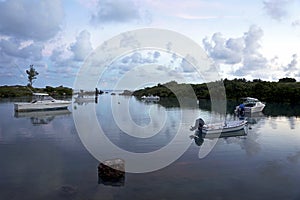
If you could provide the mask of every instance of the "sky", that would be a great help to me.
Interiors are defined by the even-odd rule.
[[[81,68],[93,52],[107,41],[122,33],[139,29],[148,28],[167,29],[183,35],[192,40],[204,50],[216,68],[219,77],[231,79],[235,78],[258,79],[274,81],[284,77],[292,77],[300,82],[300,67],[299,62],[300,46],[300,0],[254,0],[250,1],[230,0],[87,0],[0,0],[0,85],[27,85],[26,71],[32,63],[39,74],[33,85],[37,87],[65,85],[72,88]],[[136,88],[149,85],[149,81],[142,83],[143,77],[147,76],[154,84],[166,82],[173,80],[195,83],[205,82],[205,78],[192,69],[183,57],[156,49],[151,50],[140,50],[121,55],[103,71],[97,85],[102,89],[111,89],[122,83],[123,88]],[[138,83],[134,84],[135,79]]]

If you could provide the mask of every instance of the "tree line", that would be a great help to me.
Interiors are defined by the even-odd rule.
[[[271,102],[283,103],[300,104],[300,82],[296,82],[295,78],[290,78],[286,77],[278,80],[277,82],[264,81],[259,79],[255,79],[252,81],[248,81],[245,79],[234,79],[232,80],[226,79],[208,83],[196,84],[190,84],[194,91],[198,99],[210,99],[210,95],[218,93],[220,97],[239,101],[238,100],[243,97],[252,97],[257,98],[262,101]],[[153,87],[149,87],[139,90],[133,92],[134,96],[140,97],[144,95],[156,95],[162,97],[175,97],[175,94],[169,89],[170,85],[178,90],[183,89],[182,94],[188,96],[188,94],[184,94],[184,89],[187,84],[181,83],[180,84],[174,81],[163,84],[159,84]],[[224,87],[225,89],[225,95],[224,92]]]
[[[11,86],[3,85],[5,86],[0,86],[0,98],[3,97],[5,98],[10,97],[16,97],[31,96],[32,92],[36,92],[47,93],[53,96],[71,96],[73,92],[74,91],[70,88],[62,86],[56,87],[47,86],[44,88],[35,88],[34,89],[33,84],[39,74],[36,70],[33,65],[30,65],[28,70],[25,71],[27,75],[28,82],[27,86],[17,85]]]

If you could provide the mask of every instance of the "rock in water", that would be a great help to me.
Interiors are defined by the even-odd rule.
[[[125,161],[121,159],[115,159],[111,160],[107,160],[102,163],[101,162],[98,166],[98,183],[100,184],[102,183],[106,185],[119,186],[123,186],[125,181]]]

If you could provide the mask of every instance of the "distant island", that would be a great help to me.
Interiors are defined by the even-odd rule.
[[[227,99],[238,100],[243,97],[247,97],[248,96],[260,99],[262,101],[283,103],[300,104],[300,82],[296,82],[295,78],[290,78],[286,77],[281,79],[277,82],[264,81],[259,79],[255,79],[252,81],[248,81],[244,78],[240,79],[236,79],[230,80],[226,79],[214,82],[198,84],[190,84],[194,91],[198,99],[210,99],[210,92],[207,87],[209,84],[216,86],[213,88],[218,88],[212,92],[216,92],[221,91],[219,87],[224,85]],[[134,91],[133,95],[139,98],[145,95],[156,95],[162,98],[167,97],[175,97],[174,93],[168,88],[173,87],[178,91],[182,88],[181,94],[186,96],[190,95],[184,93],[185,83],[179,83],[172,81],[164,84],[159,84],[155,86],[142,89]]]
[[[39,76],[39,71],[38,73],[32,64],[29,67],[26,71],[28,83],[27,86],[17,85],[11,86],[3,85],[5,86],[0,86],[0,98],[17,97],[31,96],[33,92],[34,93],[47,93],[52,96],[72,96],[73,92],[72,88],[65,87],[61,85],[57,87],[47,86],[44,88],[37,88],[33,87],[33,83],[35,79],[36,81],[38,74]]]
[[[72,88],[70,88],[62,86],[55,87],[47,86],[44,88],[35,88],[28,86],[17,85],[13,86],[9,86],[5,85],[6,86],[0,86],[0,97],[4,98],[11,97],[16,97],[31,96],[32,94],[32,92],[41,93],[47,93],[52,96],[71,96],[73,92]]]
[[[256,79],[249,81],[243,78],[230,80],[226,79],[208,83],[194,84],[182,83],[178,83],[175,81],[171,81],[167,83],[161,84],[160,83],[155,86],[142,89],[132,92],[128,90],[124,90],[120,95],[130,96],[132,95],[139,98],[150,95],[158,96],[162,98],[176,98],[175,94],[169,88],[176,88],[177,91],[181,96],[188,97],[192,95],[185,89],[187,85],[191,86],[196,95],[197,99],[210,99],[210,92],[222,92],[225,86],[225,92],[223,97],[229,100],[239,100],[240,98],[250,96],[266,102],[300,104],[300,82],[298,82],[293,78],[286,77],[278,80],[277,82],[264,81],[259,79]],[[47,86],[44,88],[35,88],[28,86],[14,85],[16,86],[8,86],[0,86],[0,97],[4,98],[9,97],[19,97],[32,95],[31,89],[34,92],[41,92],[50,94],[52,96],[70,96],[74,94],[72,88],[61,86],[55,87]],[[214,88],[213,91],[208,90],[208,86]]]

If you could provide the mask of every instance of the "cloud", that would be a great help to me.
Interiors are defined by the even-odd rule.
[[[263,35],[263,31],[260,27],[253,25],[249,28],[248,32],[245,32],[244,35],[245,46],[244,51],[245,53],[250,54],[257,52],[257,48],[258,50],[261,46],[259,42]]]
[[[297,54],[293,54],[292,56],[292,60],[291,61],[284,70],[284,71],[288,71],[295,70],[298,62],[297,63],[297,58],[298,58]]]
[[[9,38],[11,39],[4,39],[0,40],[0,49],[2,54],[4,54],[9,57],[15,57],[24,59],[41,60],[42,58],[42,50],[44,46],[40,43],[36,42],[34,44],[34,42],[23,45],[20,40]]]
[[[20,75],[26,74],[24,68],[32,64],[36,65],[43,59],[42,52],[44,45],[39,42],[23,42],[17,39],[11,38],[0,39],[0,70],[1,68],[0,76],[3,77],[0,84],[10,84],[21,83],[27,83],[21,81],[25,78],[20,79]]]
[[[298,60],[297,62],[298,57],[297,54],[293,54],[292,56],[292,60],[290,61],[291,62],[286,65],[288,66],[283,66],[283,69],[285,73],[285,76],[295,76],[299,77],[299,73],[300,75],[299,70],[300,70],[297,66],[298,64]]]
[[[196,63],[196,59],[190,55],[186,55],[185,58],[182,59],[181,63],[182,71],[185,73],[192,73],[196,71],[195,67],[190,63]]]
[[[161,56],[160,52],[156,51],[153,53],[153,58],[156,59],[157,59]]]
[[[213,59],[219,62],[227,64],[236,64],[240,62],[242,58],[241,52],[244,46],[244,42],[242,38],[231,38],[227,40],[223,38],[221,33],[214,33],[212,37],[211,42],[206,38],[203,39],[203,43],[205,48]]]
[[[158,63],[161,56],[160,52],[156,51],[142,51],[138,52],[134,52],[120,58],[113,62],[106,70],[103,76],[104,78],[107,77],[115,76],[117,75],[119,77],[125,74],[130,71],[131,72],[136,71],[134,70],[144,68],[146,69],[150,67],[148,66],[152,66],[152,64],[156,66],[156,63]]]
[[[248,70],[254,70],[261,69],[267,67],[268,61],[259,51],[260,47],[261,47],[260,42],[261,39],[263,35],[263,30],[259,27],[252,25],[249,29],[249,31],[244,34],[245,47],[243,51],[243,58],[244,56],[243,63],[243,68],[247,69]]]
[[[296,20],[292,22],[292,26],[297,27],[295,26],[300,26],[300,19]]]
[[[54,78],[58,80],[62,80],[65,78],[73,78],[77,75],[77,71],[82,63],[82,61],[78,60],[75,59],[75,55],[71,50],[71,45],[62,45],[55,48],[52,52],[49,58],[51,62],[45,72],[45,75],[46,73],[48,77],[50,77]],[[55,78],[54,76],[53,74],[55,74]],[[74,44],[77,42],[73,43]]]
[[[8,0],[6,1],[0,1],[0,34],[10,36],[16,37],[20,39],[27,40],[47,40],[53,37],[60,31],[64,16],[62,5],[60,0],[45,0],[41,1],[37,0],[30,1]]]
[[[54,49],[49,57],[49,58],[51,62],[51,67],[52,69],[56,68],[58,71],[63,72],[67,72],[71,75],[74,75],[76,71],[83,62],[86,57],[90,54],[93,49],[90,40],[90,34],[88,31],[84,30],[80,32],[76,38],[75,42],[74,42],[70,44],[62,44]],[[51,69],[48,71],[52,73]]]
[[[171,69],[167,67],[168,66],[162,65],[158,65],[156,69],[160,71],[168,71]]]
[[[90,33],[87,31],[85,30],[81,32],[80,33],[76,38],[76,42],[71,44],[70,46],[70,50],[74,53],[74,59],[77,61],[83,61],[89,54],[93,49],[90,40]]]
[[[9,38],[2,38],[4,39],[0,39],[0,67],[1,69],[0,76],[7,77],[5,78],[10,77],[9,74],[22,74],[23,70],[15,67],[19,66],[23,66],[21,67],[27,66],[30,64],[36,64],[36,63],[41,61],[43,57],[42,55],[42,51],[44,47],[44,45],[39,42],[23,42],[17,39]],[[17,79],[13,81],[20,81]]]
[[[130,65],[143,64],[150,64],[158,62],[157,58],[158,59],[161,55],[160,56],[160,52],[156,51],[152,52],[143,53],[139,52],[135,52],[128,56],[126,56],[121,59],[121,63],[124,64]]]
[[[122,48],[126,48],[131,47],[133,49],[139,48],[141,44],[140,45],[140,41],[138,41],[135,35],[131,33],[124,33],[123,32],[122,37],[120,41],[120,47]]]
[[[50,59],[54,65],[65,65],[67,64],[68,57],[64,55],[66,55],[66,53],[64,47],[57,47],[57,48],[53,50],[51,55],[50,58]],[[66,64],[62,64],[65,63],[66,63]]]
[[[286,16],[287,16],[288,12],[287,11],[287,7],[290,2],[293,2],[290,0],[268,0],[270,1],[265,1],[263,2],[264,6],[264,8],[269,16],[274,19],[279,21]]]
[[[250,72],[255,73],[259,69],[266,69],[268,66],[268,61],[259,51],[261,46],[260,41],[263,35],[263,30],[259,27],[252,25],[247,32],[246,31],[242,37],[235,38],[231,38],[227,39],[223,37],[221,33],[216,33],[212,36],[210,41],[206,36],[202,41],[206,50],[215,63],[215,65],[233,65],[239,67],[233,71],[233,75],[242,76],[248,75]]]
[[[97,11],[96,13],[92,15],[91,21],[96,23],[100,23],[121,22],[126,22],[138,19],[140,18],[139,8],[135,2],[131,0],[116,0],[112,1],[108,0],[99,0],[98,3]]]

